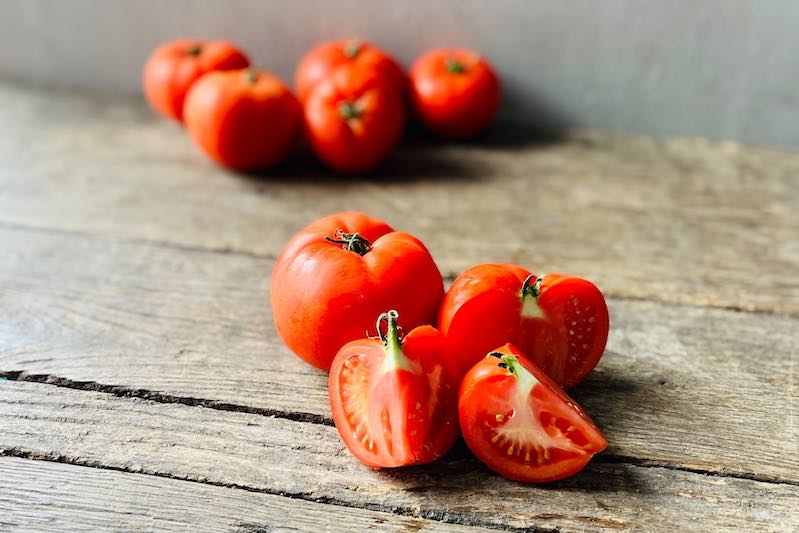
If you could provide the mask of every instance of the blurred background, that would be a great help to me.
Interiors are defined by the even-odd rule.
[[[794,58],[799,40],[799,3],[794,0],[683,0],[549,1],[545,0],[441,1],[265,0],[141,0],[134,2],[99,0],[4,0],[0,1],[0,79],[44,86],[130,93],[140,92],[140,71],[149,53],[160,43],[181,36],[231,39],[248,51],[257,64],[291,82],[298,59],[321,40],[350,36],[368,39],[396,56],[405,67],[424,50],[445,46],[461,46],[479,51],[495,64],[504,83],[505,99],[496,129],[549,132],[571,127],[592,127],[660,135],[700,136],[770,145],[799,146],[798,100],[799,62]]]

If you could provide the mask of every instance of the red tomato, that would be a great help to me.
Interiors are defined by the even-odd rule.
[[[362,338],[367,332],[374,335],[374,317],[386,309],[393,308],[399,312],[407,329],[433,322],[443,294],[443,283],[439,270],[422,242],[407,233],[397,232],[383,222],[357,212],[344,212],[322,218],[296,234],[283,250],[274,267],[271,285],[271,300],[276,329],[288,347],[304,360],[321,369],[328,370],[338,350],[349,341]]]
[[[333,419],[344,442],[352,454],[367,465],[375,467],[394,467],[431,462],[443,456],[452,446],[458,434],[457,411],[457,379],[445,365],[445,340],[432,326],[416,326],[400,343],[397,322],[398,312],[391,311],[379,316],[377,328],[381,338],[365,338],[349,342],[341,348],[333,362],[329,378],[329,394]],[[383,333],[380,322],[387,321],[387,331]]]
[[[316,85],[304,103],[305,129],[313,150],[322,161],[336,171],[343,173],[359,173],[371,169],[380,163],[399,139],[403,131],[405,116],[400,98],[387,79],[372,72],[350,65],[345,65],[337,70],[328,78]]]
[[[204,41],[193,39],[180,39],[162,45],[151,54],[145,66],[143,77],[144,93],[152,108],[161,115],[178,121],[182,120],[184,99],[192,84],[205,73],[217,70],[243,69],[249,65],[249,59],[232,43],[224,41]]]
[[[459,359],[463,373],[493,348],[509,341],[520,347],[538,367],[563,387],[570,388],[582,381],[596,366],[604,351],[608,335],[609,321],[607,306],[601,292],[591,283],[582,279],[553,274],[537,277],[519,266],[506,264],[493,265],[489,264],[472,267],[458,276],[446,294],[439,313],[438,328],[446,337],[454,358]]]
[[[411,98],[416,114],[423,124],[440,135],[455,138],[465,138],[474,136],[488,125],[498,109],[501,96],[500,83],[492,68],[485,59],[470,51],[456,50],[437,50],[426,53],[413,64],[410,70],[410,86]]]
[[[367,71],[374,71],[381,75],[386,77],[400,94],[404,93],[405,81],[405,76],[401,68],[392,57],[372,44],[355,39],[344,39],[338,41],[322,43],[305,55],[298,66],[295,78],[295,86],[300,100],[304,102],[314,87],[321,81],[328,77],[341,66],[349,64]]]
[[[459,418],[464,440],[475,455],[491,469],[510,479],[527,482],[546,482],[565,478],[581,470],[594,455],[607,447],[607,442],[601,432],[575,402],[554,382],[509,343],[485,357],[468,372],[461,383],[459,398]]]
[[[187,131],[194,140],[210,157],[223,165],[238,170],[255,170],[272,166],[282,161],[295,146],[301,131],[301,107],[296,99],[276,76],[252,69],[213,72],[204,76],[194,84],[186,99],[185,110],[185,120]]]

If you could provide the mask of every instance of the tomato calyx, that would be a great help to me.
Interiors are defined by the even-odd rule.
[[[349,234],[341,230],[337,230],[334,238],[326,236],[325,240],[334,244],[342,245],[344,250],[351,251],[359,255],[363,256],[370,251],[371,245],[369,241],[358,233]],[[377,321],[380,322],[380,317]]]
[[[257,67],[251,66],[245,70],[245,80],[248,84],[252,85],[256,83],[258,79],[259,73]]]
[[[357,57],[361,50],[362,46],[362,42],[357,39],[350,39],[345,45],[343,49],[343,53],[345,57],[349,59],[353,59]]]
[[[410,363],[403,353],[400,337],[400,328],[398,324],[398,312],[395,310],[391,310],[386,313],[381,314],[377,319],[376,328],[383,344],[386,354],[383,364],[383,372],[389,372],[395,370],[403,370],[414,371],[411,367]],[[384,334],[382,326],[383,322],[386,322],[386,330]]]
[[[202,54],[202,45],[200,44],[191,44],[186,50],[186,55],[196,57]]]
[[[346,121],[357,119],[363,114],[363,111],[357,102],[351,101],[344,101],[338,104],[338,109],[339,115]]]
[[[541,294],[541,286],[544,279],[544,275],[538,276],[531,274],[524,281],[521,288],[522,310],[522,315],[527,318],[545,318],[545,314],[538,304],[538,299]]]
[[[466,73],[467,69],[465,64],[459,61],[453,57],[448,57],[446,60],[446,68],[447,72],[454,74],[462,74]]]

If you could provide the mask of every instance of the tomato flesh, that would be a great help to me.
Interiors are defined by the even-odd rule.
[[[342,439],[353,454],[365,464],[375,467],[395,467],[431,462],[443,456],[451,447],[458,433],[457,418],[457,388],[453,373],[447,369],[443,356],[445,349],[444,338],[431,326],[420,326],[411,331],[405,338],[401,346],[388,335],[388,343],[375,338],[352,341],[340,350],[332,364],[329,380],[329,395],[334,420]]]
[[[600,291],[588,281],[558,274],[549,274],[538,277],[515,265],[478,265],[461,274],[447,292],[439,313],[438,328],[447,338],[451,358],[458,362],[463,374],[491,349],[508,342],[520,347],[538,367],[563,387],[570,388],[580,383],[595,367],[603,354],[607,340],[609,321],[607,306]]]
[[[482,360],[469,371],[462,382],[459,397],[459,418],[465,441],[478,458],[490,468],[510,479],[528,482],[544,482],[558,480],[576,473],[586,465],[593,455],[605,449],[607,443],[603,435],[584,412],[552,380],[511,345],[507,344]]]

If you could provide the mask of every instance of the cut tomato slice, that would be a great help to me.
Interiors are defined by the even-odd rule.
[[[595,454],[606,448],[607,442],[600,431],[583,411],[560,387],[516,349],[513,345],[507,344],[485,357],[469,371],[462,382],[459,398],[459,418],[465,441],[476,456],[490,468],[510,479],[528,482],[546,482],[565,478],[581,470]]]

